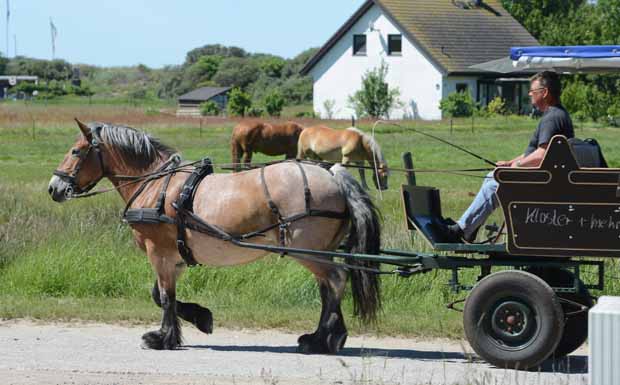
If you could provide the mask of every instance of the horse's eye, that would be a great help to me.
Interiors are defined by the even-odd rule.
[[[80,149],[78,148],[73,148],[71,152],[72,156],[76,157],[80,155],[81,153]]]

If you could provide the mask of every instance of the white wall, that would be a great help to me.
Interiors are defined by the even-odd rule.
[[[348,119],[355,113],[348,105],[348,97],[361,88],[361,79],[366,71],[381,66],[382,59],[389,65],[387,80],[391,87],[399,87],[401,100],[405,107],[392,111],[390,117],[396,119],[409,118],[440,119],[439,102],[444,94],[444,85],[442,72],[396,27],[397,26],[374,5],[358,21],[324,56],[309,72],[314,79],[314,110],[320,117],[327,118],[324,106],[325,101],[332,99],[335,103],[333,118]],[[389,56],[387,52],[387,34],[402,34],[402,56]],[[353,34],[367,34],[367,56],[353,56]],[[375,31],[369,31],[369,22],[373,24]],[[452,84],[446,81],[446,86]]]

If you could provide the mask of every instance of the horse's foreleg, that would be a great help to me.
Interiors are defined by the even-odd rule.
[[[359,167],[358,169],[360,177],[361,182],[364,189],[369,189],[369,187],[367,184],[365,176],[364,162],[363,161],[361,162],[355,162],[355,164]]]
[[[177,313],[182,319],[191,323],[201,331],[207,334],[212,333],[213,325],[213,321],[212,314],[210,310],[195,303],[185,303],[177,300],[176,303]],[[156,281],[152,290],[152,297],[157,306],[162,307],[158,282]]]
[[[343,348],[347,337],[347,331],[341,311],[341,301],[344,291],[347,277],[346,273],[343,269],[330,267],[322,276],[317,275],[322,303],[321,315],[317,329],[313,334],[302,335],[298,340],[298,351],[302,353],[336,353]]]
[[[159,293],[159,303],[163,311],[161,329],[146,333],[142,337],[144,346],[151,349],[163,350],[161,349],[171,350],[176,349],[182,342],[182,337],[180,325],[177,315],[176,286],[176,269],[175,264],[161,257],[151,258],[152,264],[155,268],[158,277],[157,282]]]
[[[251,149],[247,148],[246,148],[244,152],[244,154],[243,161],[244,165],[248,166],[251,164],[252,158],[253,153]]]

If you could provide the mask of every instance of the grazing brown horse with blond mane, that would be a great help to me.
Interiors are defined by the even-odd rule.
[[[243,155],[243,163],[247,165],[251,163],[252,156],[253,152],[260,152],[270,156],[283,155],[284,153],[286,159],[293,159],[297,154],[297,144],[299,136],[303,129],[303,127],[293,122],[289,122],[282,124],[272,124],[264,122],[243,122],[234,127],[231,139],[231,149],[233,168],[238,172],[241,168],[241,158]]]
[[[299,137],[297,159],[312,159],[339,162],[343,164],[354,164],[360,166],[364,166],[364,161],[368,161],[373,170],[373,181],[377,189],[384,190],[388,188],[388,181],[389,171],[387,163],[378,144],[373,137],[364,133],[355,127],[351,127],[344,130],[338,130],[323,126],[306,127]],[[363,168],[359,168],[360,177],[364,188],[368,189]]]
[[[251,239],[255,244],[278,245],[284,243],[287,247],[321,250],[334,250],[345,240],[346,249],[360,253],[378,253],[380,244],[380,226],[378,213],[369,196],[344,168],[336,165],[329,171],[315,165],[288,161],[241,173],[209,174],[194,189],[193,211],[196,216],[232,236],[257,232],[263,235]],[[147,255],[157,277],[152,293],[155,303],[163,309],[161,328],[144,334],[142,338],[145,346],[154,349],[176,349],[182,342],[179,316],[206,333],[212,333],[212,315],[208,309],[197,304],[180,302],[176,298],[176,282],[186,265],[177,247],[177,231],[181,220],[172,204],[177,198],[193,166],[180,166],[169,171],[170,179],[158,177],[171,161],[178,157],[172,149],[150,136],[127,127],[97,123],[83,124],[78,121],[81,133],[67,153],[49,183],[49,192],[54,201],[61,202],[87,194],[101,179],[108,178],[130,208],[152,208],[158,205],[162,191],[166,193],[163,203],[163,213],[170,220],[166,223],[131,223],[133,235],[138,245]],[[293,258],[313,273],[318,283],[322,306],[318,327],[314,333],[302,335],[298,341],[298,351],[306,353],[335,353],[343,347],[347,333],[341,310],[341,301],[349,274],[351,278],[354,313],[366,322],[373,320],[380,305],[379,276],[368,270],[378,267],[378,263],[349,260],[347,264],[365,266],[360,269],[352,269],[293,254]],[[229,266],[249,263],[267,255],[266,251],[239,247],[228,241],[202,232],[185,228],[184,235],[196,261],[200,264],[214,266]],[[337,212],[339,216],[307,216],[287,224],[283,232],[278,227],[278,219],[264,194],[266,187],[270,192],[270,202],[277,206],[284,217],[304,211],[308,203],[314,211]],[[155,171],[156,177],[142,179]]]

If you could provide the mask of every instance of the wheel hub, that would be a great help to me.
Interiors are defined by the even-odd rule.
[[[491,327],[493,332],[499,340],[508,345],[514,347],[527,343],[531,337],[535,322],[531,309],[525,304],[521,302],[513,300],[509,300],[499,303],[496,307],[491,318]]]

